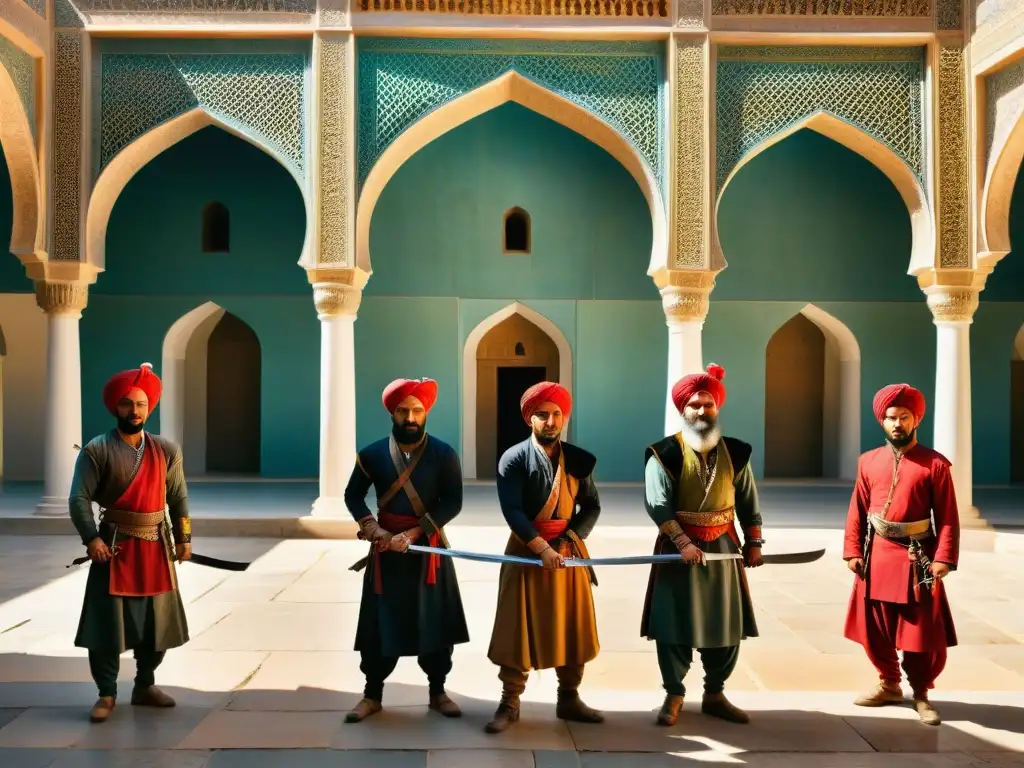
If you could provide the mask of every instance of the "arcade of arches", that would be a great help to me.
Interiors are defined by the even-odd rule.
[[[491,479],[502,451],[527,434],[517,407],[522,390],[540,379],[558,380],[571,355],[572,438],[597,455],[600,481],[639,482],[644,446],[663,434],[668,351],[662,300],[647,273],[652,245],[651,210],[635,178],[608,152],[560,123],[510,102],[469,120],[425,145],[400,167],[381,192],[369,226],[373,268],[353,324],[355,443],[363,445],[388,433],[379,393],[392,378],[430,376],[441,385],[429,431],[461,450],[465,433],[466,340],[475,327],[516,303],[555,326],[559,341],[521,312],[512,312],[483,335],[473,353],[473,478]],[[256,475],[275,478],[314,478],[318,474],[320,410],[320,324],[310,304],[310,282],[298,265],[307,231],[307,207],[295,179],[270,155],[214,126],[193,134],[162,152],[131,179],[114,206],[106,237],[106,270],[97,278],[80,324],[85,439],[110,426],[98,394],[108,373],[147,360],[172,361],[181,403],[157,411],[153,425],[180,437],[189,475]],[[870,412],[871,394],[890,381],[908,381],[935,395],[936,331],[917,282],[906,274],[912,244],[911,217],[894,184],[868,160],[823,135],[803,129],[756,156],[728,183],[717,210],[718,230],[728,267],[718,275],[701,337],[703,358],[725,366],[729,396],[722,417],[726,431],[753,444],[755,474],[776,480],[850,479],[857,452],[878,445],[881,435]],[[975,392],[974,442],[1000,446],[973,470],[977,483],[1024,482],[1024,269],[1011,253],[990,278],[972,329],[972,366],[987,382]],[[0,317],[6,352],[0,364],[2,435],[8,446],[41,419],[45,359],[35,348],[44,320],[12,324],[33,298],[22,267],[13,256],[0,269]],[[37,480],[43,475],[42,442],[30,450],[2,453],[3,478]],[[171,354],[164,354],[169,331],[204,302],[211,305]],[[1024,194],[1019,179],[1011,213],[1011,235],[1024,243]],[[0,233],[12,230],[10,182],[0,184]]]

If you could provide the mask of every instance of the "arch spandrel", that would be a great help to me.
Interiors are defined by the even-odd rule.
[[[404,163],[418,151],[437,138],[474,118],[508,102],[515,102],[572,130],[607,151],[631,174],[646,199],[651,212],[653,232],[651,266],[663,265],[667,256],[667,220],[664,200],[654,172],[634,146],[606,122],[571,101],[548,90],[515,72],[508,73],[430,112],[403,132],[380,157],[367,176],[359,197],[356,219],[357,267],[368,274],[372,273],[370,250],[370,227],[375,206],[386,185]]]
[[[769,137],[742,157],[725,178],[716,199],[714,211],[712,269],[719,270],[727,266],[718,235],[718,214],[722,199],[729,184],[746,164],[765,151],[802,129],[814,130],[862,156],[885,174],[895,187],[906,205],[911,220],[912,248],[908,273],[912,274],[921,269],[933,267],[935,255],[935,235],[933,217],[926,193],[917,175],[903,160],[887,146],[859,128],[828,113],[819,112]]]
[[[43,221],[41,215],[41,189],[34,133],[34,58],[18,51],[27,61],[11,70],[12,62],[9,56],[0,55],[0,138],[11,182],[13,202],[13,220],[10,251],[25,263],[39,260],[44,249]],[[0,51],[10,51],[12,44],[8,41],[0,39]],[[26,103],[26,94],[32,94]]]
[[[121,150],[105,167],[96,181],[90,198],[86,222],[86,261],[99,269],[104,269],[106,236],[110,216],[120,194],[133,176],[160,153],[203,128],[213,125],[252,144],[274,158],[290,172],[303,195],[307,217],[307,223],[300,263],[307,263],[311,239],[310,204],[305,176],[272,148],[233,126],[226,124],[201,108],[195,108],[157,126]]]
[[[989,263],[984,266],[991,266],[1011,250],[1009,227],[1010,207],[1016,180],[1024,158],[1024,58],[1020,61],[985,78],[987,117],[985,183],[982,191],[979,239],[979,261]]]

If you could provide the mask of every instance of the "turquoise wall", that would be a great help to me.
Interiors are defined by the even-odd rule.
[[[0,146],[0,250],[8,248],[13,225],[13,196],[9,173],[3,151]],[[23,266],[18,258],[12,254],[8,253],[0,259],[0,293],[24,293],[33,291],[32,283],[27,277]]]

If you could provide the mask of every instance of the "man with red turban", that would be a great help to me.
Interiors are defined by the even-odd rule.
[[[452,558],[407,551],[410,544],[448,547],[443,528],[463,509],[463,479],[459,457],[451,446],[426,432],[427,416],[437,399],[437,382],[430,379],[398,379],[386,386],[381,399],[391,418],[391,434],[360,450],[345,493],[346,505],[360,528],[359,537],[371,542],[370,555],[352,566],[353,571],[366,567],[354,648],[361,653],[361,668],[366,680],[362,699],[347,715],[346,722],[359,722],[382,710],[384,684],[402,656],[416,656],[429,682],[429,707],[448,717],[460,717],[461,709],[445,692],[445,681],[451,670],[454,645],[468,642],[469,635]],[[364,499],[372,485],[378,511],[375,517]]]
[[[949,462],[943,455],[918,443],[917,431],[926,411],[923,393],[907,384],[895,384],[883,388],[873,397],[873,412],[882,427],[887,444],[861,455],[846,524],[843,556],[855,578],[845,626],[845,637],[861,644],[879,674],[880,682],[876,690],[855,700],[859,706],[874,707],[903,702],[899,650],[903,652],[902,668],[911,686],[914,706],[923,724],[938,725],[942,720],[927,696],[945,665],[948,648],[958,643],[943,580],[957,566],[959,549],[959,515]]]
[[[706,372],[683,377],[672,388],[672,401],[683,418],[681,430],[648,447],[645,453],[645,506],[659,531],[654,550],[656,554],[681,553],[682,563],[652,564],[641,624],[641,635],[655,641],[666,696],[656,722],[668,726],[675,725],[685,697],[684,679],[691,666],[695,649],[699,651],[705,674],[702,709],[705,714],[738,723],[749,723],[749,716],[726,699],[723,690],[737,663],[742,639],[759,636],[744,568],[761,566],[762,522],[750,459],[753,449],[747,442],[721,435],[717,414],[726,401],[725,370],[711,363]],[[735,523],[738,519],[743,531],[742,559],[707,561],[704,553],[737,554],[742,550]]]
[[[564,567],[564,557],[589,558],[584,542],[600,515],[600,499],[592,476],[597,459],[588,452],[560,438],[573,408],[571,395],[561,384],[543,381],[527,389],[521,399],[521,413],[530,430],[527,438],[505,451],[498,463],[497,490],[502,513],[512,532],[504,553],[522,557],[538,557],[544,568],[506,563],[500,568],[498,603],[487,657],[498,666],[504,693],[494,716],[484,729],[491,734],[501,732],[520,719],[520,701],[531,669],[555,669],[558,681],[557,717],[570,721],[600,723],[604,716],[583,703],[578,692],[586,664],[600,652],[591,583],[597,583],[590,569]]]
[[[145,430],[145,424],[160,400],[163,385],[148,362],[112,376],[103,389],[103,402],[117,423],[113,429],[91,440],[78,455],[69,498],[70,516],[91,560],[81,617],[75,644],[88,650],[90,669],[100,695],[90,714],[92,722],[105,722],[115,707],[121,653],[133,648],[138,670],[130,703],[140,706],[174,707],[174,700],[155,686],[155,672],[168,649],[183,645],[190,639],[174,562],[191,559],[191,528],[181,450],[175,443]],[[100,524],[94,523],[93,502],[101,508]],[[165,525],[165,508],[170,512],[170,532]]]

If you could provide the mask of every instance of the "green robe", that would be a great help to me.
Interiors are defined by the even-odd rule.
[[[155,651],[161,651],[183,645],[190,640],[183,603],[178,589],[152,597],[120,597],[109,594],[110,568],[108,563],[91,562],[75,645],[94,651],[115,651],[119,654],[143,644],[148,629],[154,633]],[[131,483],[136,471],[136,450],[122,439],[116,429],[92,439],[80,452],[77,460],[69,498],[70,516],[84,545],[99,536],[110,546],[114,527],[104,521],[97,526],[92,507],[93,501],[103,509],[113,508]],[[166,500],[170,514],[175,544],[189,540],[189,536],[183,532],[182,521],[189,518],[187,491],[180,448],[171,441],[147,432],[144,439],[157,441],[167,459]],[[170,552],[170,541],[165,530],[165,544]]]
[[[742,639],[758,635],[750,594],[742,560],[708,561],[704,566],[672,563],[652,566],[641,626],[641,635],[664,643],[694,648],[737,647]],[[723,437],[715,449],[717,467],[707,486],[701,473],[705,466],[697,453],[683,442],[678,434],[665,439],[647,449],[645,473],[645,506],[650,517],[659,526],[676,519],[676,512],[710,512],[734,506],[736,519],[748,538],[751,530],[761,526],[758,498],[750,464],[751,446],[733,438]],[[690,537],[699,548],[710,553],[736,553],[741,550],[727,533],[709,542]],[[676,545],[663,533],[658,534],[654,553],[677,553]]]

